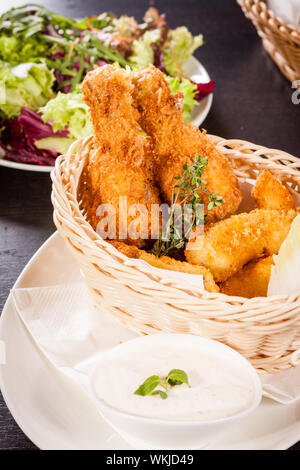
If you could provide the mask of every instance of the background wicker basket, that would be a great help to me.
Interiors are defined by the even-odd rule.
[[[87,285],[96,305],[114,316],[126,327],[142,334],[161,332],[190,333],[220,340],[236,349],[249,359],[258,370],[270,372],[288,367],[300,361],[300,291],[292,295],[248,299],[207,292],[202,289],[192,287],[173,279],[162,278],[148,266],[142,264],[137,260],[128,258],[119,252],[110,244],[99,237],[86,220],[77,199],[77,191],[81,173],[90,149],[91,137],[73,144],[66,155],[58,158],[52,174],[53,187],[52,198],[54,209],[54,219],[58,230],[64,238],[80,266]],[[283,181],[289,184],[294,192],[300,194],[300,160],[284,152],[269,149],[240,140],[224,140],[218,137],[210,136],[216,143],[221,152],[228,156],[241,182],[249,177],[256,178],[259,170],[269,169]]]
[[[300,31],[296,28],[287,24],[273,13],[267,6],[266,1],[258,0],[237,0],[239,4],[242,8],[245,14],[252,22],[256,28],[259,35],[262,39],[264,47],[273,59],[285,76],[292,82],[300,79]]]

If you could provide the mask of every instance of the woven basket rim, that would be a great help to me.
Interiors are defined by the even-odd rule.
[[[233,310],[237,309],[239,312],[242,305],[247,310],[261,303],[268,304],[287,302],[300,302],[300,290],[290,295],[279,295],[267,297],[257,297],[249,299],[244,297],[235,296],[231,296],[221,293],[211,293],[202,288],[190,285],[190,289],[183,281],[170,278],[166,276],[160,276],[151,265],[146,265],[137,259],[129,258],[118,250],[111,244],[102,238],[91,226],[80,210],[76,192],[77,209],[76,224],[84,233],[89,238],[89,242],[99,249],[104,249],[108,254],[116,259],[122,260],[120,267],[123,265],[130,269],[134,274],[139,273],[139,275],[145,276],[159,287],[163,285],[171,293],[173,289],[179,289],[190,295],[205,297],[206,299],[217,300],[227,305],[232,303],[231,315]],[[80,139],[72,144],[67,154],[57,158],[55,166],[51,173],[51,177],[54,185],[56,178],[56,174],[63,172],[65,167],[72,172],[72,160],[74,156],[75,149],[79,147],[77,154],[81,155],[85,148],[91,144],[92,136],[86,138]],[[240,159],[249,158],[242,153],[243,145],[250,146],[261,154],[273,152],[281,155],[288,160],[299,164],[299,159],[285,152],[257,145],[250,142],[238,139],[226,139],[213,135],[207,135],[214,141],[228,145],[230,152],[230,144],[240,144],[241,148]],[[289,174],[293,173],[300,183],[300,171],[289,167],[287,170]],[[53,190],[52,195],[52,201],[55,208],[55,193]],[[270,166],[278,167],[278,163],[271,162]],[[85,163],[81,162],[81,174]]]
[[[268,6],[265,0],[237,0],[240,6],[248,11],[253,11],[251,4],[256,6],[262,9],[267,16],[266,20],[269,21],[271,20],[274,21],[274,19],[280,33],[280,28],[283,28],[293,36],[293,40],[300,40],[300,30],[295,26],[286,22],[279,16],[274,13]]]

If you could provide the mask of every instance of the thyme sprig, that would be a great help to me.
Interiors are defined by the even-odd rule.
[[[170,208],[168,220],[165,233],[160,233],[158,238],[153,247],[152,252],[158,257],[167,255],[174,250],[182,249],[189,237],[192,230],[199,225],[205,223],[206,214],[204,212],[202,202],[204,193],[208,194],[209,200],[207,210],[212,210],[214,207],[219,206],[223,203],[223,199],[214,192],[210,194],[206,187],[207,182],[201,178],[208,163],[208,158],[203,158],[198,154],[191,165],[184,164],[182,167],[184,171],[181,176],[173,177],[178,182],[173,186],[172,195],[172,204]],[[182,232],[184,226],[185,232],[183,236]]]

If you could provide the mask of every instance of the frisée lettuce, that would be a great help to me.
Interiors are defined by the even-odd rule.
[[[40,111],[44,122],[50,121],[54,132],[68,128],[68,137],[74,139],[90,136],[93,132],[93,130],[89,115],[89,108],[83,101],[83,96],[79,86],[75,91],[67,94],[59,92],[54,99],[50,100]]]
[[[165,68],[168,73],[173,76],[182,76],[183,74],[182,66],[191,56],[195,50],[203,44],[203,37],[201,34],[197,36],[193,36],[188,29],[184,26],[182,26],[170,31],[166,42],[163,49],[163,60]]]
[[[157,29],[150,31],[146,31],[144,35],[139,39],[133,41],[132,48],[132,52],[130,58],[129,56],[129,61],[134,65],[138,67],[146,67],[154,63],[154,53],[153,46],[160,38],[160,31]]]
[[[197,105],[197,101],[195,97],[198,91],[197,85],[192,82],[188,79],[168,76],[165,77],[169,84],[171,91],[174,94],[177,90],[182,91],[184,95],[183,100],[183,117],[185,122],[187,123],[190,121],[191,113],[195,105]]]

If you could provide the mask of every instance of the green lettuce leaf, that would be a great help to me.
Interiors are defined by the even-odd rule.
[[[188,79],[184,78],[180,79],[181,78],[175,77],[165,76],[165,77],[169,84],[172,94],[179,90],[184,93],[183,106],[183,118],[186,123],[191,120],[191,113],[195,105],[199,103],[194,99],[197,92],[197,86]]]
[[[89,115],[89,108],[83,101],[83,96],[79,87],[73,92],[66,94],[59,92],[54,99],[50,100],[40,111],[45,122],[49,120],[52,122],[53,131],[56,132],[65,128],[68,127],[70,138],[76,139],[89,136],[93,133],[93,131]]]
[[[91,26],[105,32],[114,32],[116,28],[114,27],[115,18],[113,14],[108,12],[104,12],[96,17],[94,15],[87,17],[80,21],[74,22],[74,26],[77,28],[82,29],[88,29],[90,25]]]
[[[38,149],[51,150],[56,152],[59,154],[65,154],[70,146],[74,141],[75,140],[71,138],[57,137],[49,137],[41,139],[35,141],[34,144]]]
[[[203,35],[193,36],[192,35],[185,26],[176,28],[169,33],[168,39],[163,49],[164,57],[163,59],[165,68],[170,75],[174,76],[178,75],[179,76],[183,74],[182,67],[184,64],[198,47],[200,47],[203,43]]]
[[[32,36],[23,41],[18,37],[1,34],[0,37],[0,59],[11,64],[15,65],[20,63],[29,62],[38,62],[50,52],[51,47],[48,45],[37,40],[37,38]]]
[[[52,87],[54,83],[54,74],[49,70],[45,64],[25,63],[13,67],[9,64],[0,61],[0,111],[8,118],[17,117],[23,107],[27,107],[36,110],[45,104],[53,95]]]
[[[130,57],[129,56],[129,60],[134,66],[141,67],[147,67],[154,62],[154,52],[152,46],[154,44],[160,39],[160,32],[157,28],[156,30],[146,31],[140,39],[133,41],[132,46],[132,53]]]

